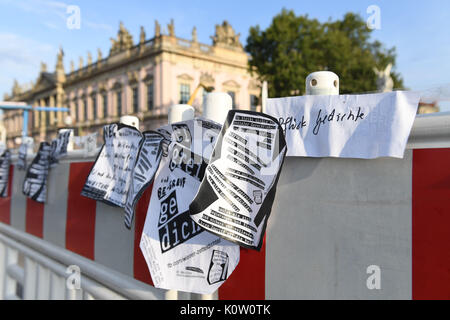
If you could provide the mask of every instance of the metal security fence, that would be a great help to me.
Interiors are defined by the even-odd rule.
[[[110,300],[131,299],[164,299],[164,292],[125,276],[110,269],[76,255],[42,240],[13,229],[0,223],[0,299],[8,300],[31,299],[45,300],[49,299],[64,300],[83,300],[106,299]]]

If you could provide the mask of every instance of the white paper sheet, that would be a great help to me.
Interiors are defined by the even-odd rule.
[[[136,128],[122,124],[113,123],[104,127],[104,138],[105,142],[96,160],[86,181],[81,194],[92,199],[102,201],[108,204],[121,207],[125,207],[130,184],[131,184],[131,176],[140,147],[143,139],[141,134]]]
[[[164,136],[157,132],[151,131],[143,132],[143,142],[138,155],[132,174],[132,178],[126,202],[124,222],[126,227],[130,230],[135,211],[135,207],[142,194],[152,181],[161,161],[162,151],[162,143]]]
[[[79,148],[84,150],[84,157],[88,157],[95,153],[97,148],[97,140],[98,132],[96,132],[83,136],[74,136],[71,138],[74,144]]]
[[[231,274],[239,262],[239,246],[214,235],[204,230],[192,220],[189,214],[189,206],[197,191],[203,176],[217,136],[220,130],[220,125],[208,120],[197,119],[176,123],[157,130],[166,137],[163,147],[163,155],[160,166],[155,176],[152,194],[140,243],[140,247],[149,268],[154,283],[157,288],[171,289],[202,294],[209,294],[214,292]]]
[[[0,157],[0,197],[1,197],[5,198],[9,196],[8,193],[8,189],[9,175],[11,160],[11,153],[7,148],[2,154]]]
[[[321,96],[306,96],[268,99],[266,113],[278,119],[285,132],[288,150],[287,156],[330,157],[357,158],[364,158],[391,157],[402,158],[406,145],[417,111],[420,95],[414,92],[397,91],[395,92],[359,95]]]
[[[60,159],[67,155],[67,147],[72,129],[70,129],[59,133],[57,138],[53,140],[52,141],[51,145],[52,149],[50,157],[50,168],[54,167],[58,164]]]
[[[18,157],[17,166],[19,170],[25,170],[27,165],[27,158],[28,146],[26,143],[22,143],[19,148]]]
[[[50,167],[50,157],[52,149],[51,145],[47,142],[41,142],[39,149],[35,157],[30,165],[27,170],[23,186],[23,193],[28,197],[36,201],[41,203],[45,203],[46,201],[47,185],[48,175]]]
[[[247,248],[259,250],[262,246],[263,238],[275,195],[277,182],[286,152],[286,144],[282,130],[276,119],[258,112],[232,110],[228,114],[225,124],[218,138],[214,151],[197,195],[190,205],[190,215],[201,226],[210,232]]]

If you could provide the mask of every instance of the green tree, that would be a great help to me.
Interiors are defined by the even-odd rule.
[[[261,30],[259,26],[251,27],[245,49],[251,56],[249,64],[250,70],[257,73],[261,79],[269,82],[269,96],[276,97],[305,94],[305,79],[308,74],[315,71],[327,70],[335,72],[340,78],[340,93],[358,93],[376,91],[376,76],[372,68],[384,69],[390,62],[395,67],[396,52],[394,48],[387,49],[378,41],[371,41],[370,37],[372,30],[368,29],[364,20],[358,15],[351,13],[347,13],[342,20],[330,21],[321,24],[317,19],[310,19],[308,15],[296,16],[294,12],[283,9],[281,13],[274,17],[270,26],[265,30]],[[403,88],[403,80],[399,74],[392,72],[391,76],[394,81],[394,87],[398,89]]]

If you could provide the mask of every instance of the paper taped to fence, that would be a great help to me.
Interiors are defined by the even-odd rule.
[[[72,139],[73,143],[79,148],[83,149],[84,151],[84,157],[88,157],[92,155],[96,152],[97,146],[97,142],[98,132],[96,132],[83,136],[73,136]]]
[[[278,119],[285,132],[288,150],[287,156],[329,157],[362,158],[392,157],[403,158],[405,148],[416,114],[420,97],[418,93],[402,91],[395,92],[359,95],[321,96],[309,96],[267,99],[266,113]]]
[[[163,143],[163,154],[160,166],[155,176],[151,198],[141,239],[140,247],[149,268],[154,284],[157,288],[171,289],[202,294],[209,294],[214,292],[231,274],[239,262],[239,246],[204,230],[190,218],[189,206],[197,191],[206,169],[208,160],[213,149],[220,127],[217,123],[201,119],[196,119],[177,123],[158,129],[166,138]]]
[[[133,170],[140,146],[143,140],[142,135],[136,128],[119,123],[104,126],[104,144],[88,176],[82,191],[82,195],[114,206],[125,207]]]
[[[286,144],[281,127],[275,118],[257,112],[232,110],[228,114],[226,121],[218,138],[214,151],[197,195],[190,205],[190,215],[200,226],[209,231],[244,247],[258,250],[262,247],[263,238],[275,195],[277,183],[286,152]]]
[[[165,139],[163,135],[154,131],[148,131],[143,133],[143,142],[138,154],[136,162],[132,172],[132,178],[127,198],[125,209],[125,215],[124,222],[126,227],[130,229],[135,212],[135,207],[142,194],[152,181],[159,166],[162,154],[162,141]]]
[[[5,198],[9,196],[8,193],[8,188],[9,176],[11,161],[11,152],[7,149],[6,148],[0,157],[0,197],[1,197]]]
[[[38,202],[42,203],[46,203],[47,189],[47,183],[50,166],[50,157],[52,149],[51,145],[47,142],[41,142],[39,149],[35,157],[29,167],[28,167],[23,185],[23,191],[24,195]]]
[[[67,155],[67,148],[69,141],[70,136],[72,132],[72,129],[63,129],[58,133],[58,137],[56,139],[52,140],[52,144],[51,145],[52,149],[50,157],[50,168],[54,167],[58,164],[60,159]]]

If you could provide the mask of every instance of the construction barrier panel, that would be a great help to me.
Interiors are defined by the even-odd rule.
[[[413,132],[410,146],[403,159],[383,158],[372,160],[324,158],[287,158],[280,177],[273,209],[261,251],[241,249],[240,263],[228,280],[220,288],[217,295],[221,299],[450,299],[450,144],[448,122],[450,115],[422,118],[420,129],[437,122],[442,127],[433,134]],[[26,198],[22,193],[25,171],[19,171],[14,164],[10,168],[9,197],[0,199],[0,222],[61,247],[148,284],[152,284],[150,274],[139,248],[139,243],[153,186],[146,190],[138,204],[132,228],[128,231],[123,222],[123,210],[79,195],[95,159],[84,160],[64,160],[50,172],[48,182],[48,199],[45,205]],[[370,288],[371,266],[379,268],[380,289]],[[448,136],[441,141],[443,133]]]

